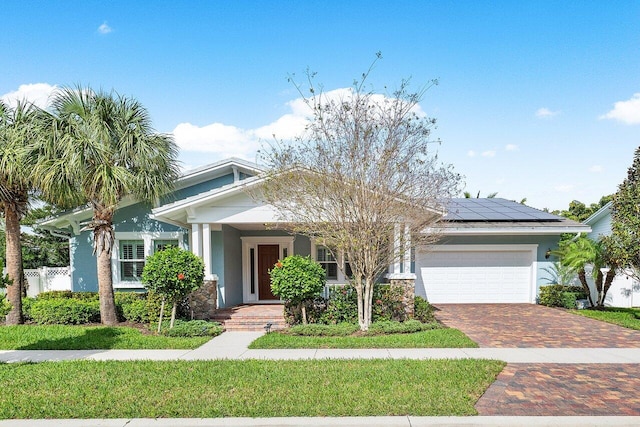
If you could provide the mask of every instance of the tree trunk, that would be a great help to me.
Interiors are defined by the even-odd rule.
[[[586,294],[591,307],[595,307],[595,306],[591,297],[591,294],[590,289],[586,280],[586,273],[584,269],[580,269],[577,274],[580,282]]]
[[[603,306],[604,306],[604,302],[608,291],[611,286],[614,279],[616,275],[616,272],[614,268],[611,268],[607,273],[604,281],[602,293],[601,297],[602,305]]]
[[[175,321],[177,309],[177,301],[174,301],[173,303],[171,315],[170,325],[169,329],[173,329]]]
[[[306,313],[306,307],[304,302],[302,302],[301,305],[301,311],[303,324],[306,325],[308,324]]]
[[[159,334],[161,331],[161,329],[163,318],[165,303],[165,298],[163,297],[161,304],[160,312],[159,316],[157,333]]]
[[[14,206],[10,204],[5,204],[5,224],[6,246],[6,256],[7,274],[11,282],[6,289],[8,302],[13,306],[10,311],[6,316],[6,324],[9,325],[23,324],[22,307],[22,259],[20,233],[19,215]]]
[[[118,324],[116,312],[112,281],[111,253],[104,250],[97,255],[97,268],[99,293],[101,324],[113,326]]]

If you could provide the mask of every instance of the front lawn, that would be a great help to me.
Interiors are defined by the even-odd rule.
[[[11,391],[0,394],[0,419],[49,418],[168,418],[335,416],[371,416],[394,415],[434,416],[449,415],[476,415],[474,404],[494,380],[506,364],[500,361],[478,360],[379,360],[230,361],[177,361],[167,362],[145,361],[88,361],[0,364],[0,390]]]
[[[607,307],[603,310],[572,310],[572,313],[599,320],[636,330],[640,330],[640,309],[634,308],[627,308]]]
[[[357,336],[307,336],[291,335],[286,333],[274,332],[264,335],[251,343],[249,349],[285,349],[308,348],[316,349],[321,348],[343,348],[347,349],[364,348],[459,348],[478,347],[478,345],[457,329],[444,328],[411,333]]]
[[[135,328],[122,326],[116,327],[89,326],[53,325],[18,325],[16,326],[0,326],[0,350],[82,350],[105,349],[194,349],[208,341],[212,337],[171,337],[146,334]]]

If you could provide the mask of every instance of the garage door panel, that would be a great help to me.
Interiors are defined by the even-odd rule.
[[[527,250],[517,251],[436,251],[418,255],[416,260],[417,274],[416,293],[426,298],[433,303],[529,302],[532,276],[532,252]]]

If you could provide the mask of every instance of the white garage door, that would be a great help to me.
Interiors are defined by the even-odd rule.
[[[532,294],[534,249],[505,250],[453,250],[447,247],[447,250],[437,250],[416,254],[416,294],[425,297],[430,303],[524,303],[531,302]]]

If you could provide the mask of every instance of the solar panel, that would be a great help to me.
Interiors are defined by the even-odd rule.
[[[504,199],[492,198],[477,199],[469,198],[458,198],[452,199],[447,208],[447,214],[444,219],[455,221],[560,221],[562,218],[516,202]]]

